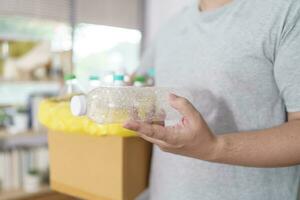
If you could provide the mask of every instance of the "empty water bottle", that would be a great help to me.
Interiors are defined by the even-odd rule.
[[[64,86],[61,91],[60,94],[61,97],[63,97],[76,94],[81,94],[83,90],[80,87],[77,80],[76,76],[73,74],[66,74],[64,78],[65,82]]]
[[[187,98],[191,101],[191,95],[187,90],[166,88],[150,87],[100,87],[93,90],[86,95],[74,96],[71,101],[71,110],[74,116],[80,116],[86,115],[98,124],[116,124],[123,123],[129,120],[133,120],[153,123],[154,122],[161,122],[167,120],[176,120],[180,118],[179,113],[169,105],[168,97],[170,93],[173,93]]]

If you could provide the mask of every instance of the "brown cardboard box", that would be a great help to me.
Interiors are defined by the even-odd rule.
[[[63,193],[86,199],[109,200],[132,200],[144,190],[147,185],[150,159],[151,145],[140,138],[124,138],[111,136],[103,137],[97,137],[74,134],[69,134],[50,132],[48,136],[50,153],[50,176],[52,189]]]

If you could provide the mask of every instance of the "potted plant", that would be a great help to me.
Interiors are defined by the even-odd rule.
[[[40,187],[41,182],[40,178],[40,174],[38,170],[36,169],[30,169],[24,177],[23,186],[24,190],[27,192],[37,192]]]

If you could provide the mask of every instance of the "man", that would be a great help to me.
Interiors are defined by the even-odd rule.
[[[161,31],[155,43],[146,54],[140,73],[153,66],[157,71],[156,81],[158,86],[186,87],[195,95],[192,103],[181,97],[170,95],[170,104],[182,114],[182,120],[175,126],[163,126],[134,122],[125,123],[124,127],[138,131],[140,136],[156,145],[153,154],[150,187],[150,199],[157,200],[272,200],[297,200],[299,196],[300,170],[299,166],[287,167],[286,166],[300,164],[300,0],[202,0],[184,10]]]

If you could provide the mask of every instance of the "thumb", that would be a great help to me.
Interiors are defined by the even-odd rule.
[[[175,109],[182,115],[188,119],[191,120],[198,119],[199,117],[199,113],[191,103],[186,98],[178,96],[174,94],[170,94],[169,97],[169,102],[171,106]]]

